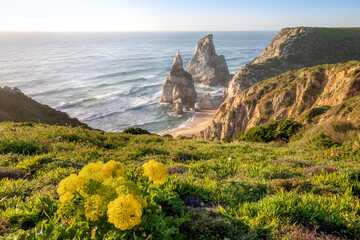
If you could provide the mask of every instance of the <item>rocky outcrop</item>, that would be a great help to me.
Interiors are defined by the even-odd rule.
[[[197,92],[196,94],[194,83],[190,74],[183,69],[183,61],[178,50],[174,59],[172,67],[168,76],[166,80],[163,85],[163,88],[161,97],[161,101],[168,103],[173,104],[177,113],[182,112],[182,107],[185,105],[192,107],[194,107],[195,102],[197,97]],[[181,99],[181,112],[180,110],[180,106],[179,102]]]
[[[183,114],[183,106],[182,101],[183,100],[179,99],[173,103],[174,112],[177,114]]]
[[[43,123],[55,125],[56,124],[63,125],[78,126],[86,128],[90,128],[86,125],[75,118],[70,118],[67,114],[63,112],[57,111],[46,105],[41,104],[30,98],[24,94],[17,88],[13,89],[5,86],[6,87],[0,87],[0,121],[5,121],[24,122],[29,121],[37,123]]]
[[[214,86],[221,85],[226,86],[231,78],[225,58],[223,55],[217,55],[215,49],[213,42],[213,36],[211,34],[199,40],[196,46],[195,52],[189,63],[188,62],[187,71],[192,75],[194,82],[200,82],[205,85]]]
[[[260,81],[273,77],[291,70],[314,66],[322,64],[328,64],[342,62],[346,62],[352,60],[360,60],[360,28],[320,28],[298,27],[296,28],[286,28],[281,30],[275,37],[269,45],[260,55],[247,65],[239,69],[230,82],[227,91],[227,97],[231,97],[245,89]]]
[[[299,122],[317,124],[329,119],[339,117],[344,118],[356,124],[360,124],[360,62],[355,61],[339,64],[324,65],[298,70],[294,70],[258,83],[235,95],[228,98],[220,107],[217,111],[213,120],[208,128],[200,133],[200,137],[207,139],[216,139],[231,138],[237,136],[239,132],[255,126],[261,125],[270,120],[289,119],[293,119]]]
[[[212,100],[211,97],[210,93],[206,93],[208,94],[203,95],[198,102],[195,103],[195,109],[196,111],[207,110],[212,110],[214,109],[214,105]]]

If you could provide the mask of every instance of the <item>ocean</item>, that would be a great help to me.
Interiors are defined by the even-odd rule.
[[[65,112],[94,128],[114,132],[119,132],[129,127],[140,127],[155,133],[159,133],[182,126],[193,119],[195,112],[189,112],[181,116],[173,114],[172,107],[168,104],[160,103],[162,86],[171,68],[173,59],[178,48],[183,59],[185,69],[194,52],[197,41],[211,32],[119,32],[118,32],[116,33],[0,33],[0,86],[18,87],[22,92],[39,102]],[[250,62],[263,51],[277,33],[272,31],[256,32],[247,32],[212,32],[217,54],[225,56],[230,72],[235,73],[242,66]],[[213,96],[222,94],[223,88],[219,87],[209,87],[199,84],[195,84],[199,96],[209,91]]]

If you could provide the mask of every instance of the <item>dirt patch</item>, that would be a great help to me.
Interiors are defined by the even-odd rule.
[[[178,174],[182,174],[188,171],[189,169],[188,167],[182,166],[171,166],[166,168],[167,174],[171,175]]]
[[[17,170],[15,169],[11,169],[3,168],[1,169],[0,170],[0,179],[6,178],[10,179],[14,179],[14,180],[18,179],[23,178],[25,177],[27,173],[24,171]]]

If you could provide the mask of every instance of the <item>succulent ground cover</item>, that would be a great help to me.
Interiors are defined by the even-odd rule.
[[[113,133],[77,128],[29,123],[7,123],[0,123],[0,234],[1,238],[34,239],[67,239],[72,238],[85,239],[296,239],[358,239],[360,235],[360,138],[357,127],[352,130],[352,138],[340,143],[324,145],[298,144],[306,141],[300,137],[308,135],[303,132],[295,140],[264,143],[248,142],[237,139],[222,141],[208,141],[183,137],[179,138],[163,137],[152,134],[138,135]],[[84,175],[87,169],[94,174],[92,185],[87,190],[89,198],[88,202],[80,197],[84,188],[64,188],[65,180]],[[120,206],[125,206],[129,202],[137,202],[135,214],[121,215]],[[95,195],[108,188],[102,195],[113,193],[106,204]],[[72,211],[73,204],[88,210],[84,213]],[[119,215],[133,217],[132,222],[120,221]],[[96,171],[90,171],[97,164],[103,175],[95,176]],[[117,183],[109,182],[102,176],[117,179]]]

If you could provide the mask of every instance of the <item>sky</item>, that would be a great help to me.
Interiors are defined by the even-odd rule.
[[[360,0],[277,0],[163,0],[0,0],[0,31],[128,31],[237,31],[260,30],[278,30],[284,27],[307,26],[340,27],[360,27]]]

